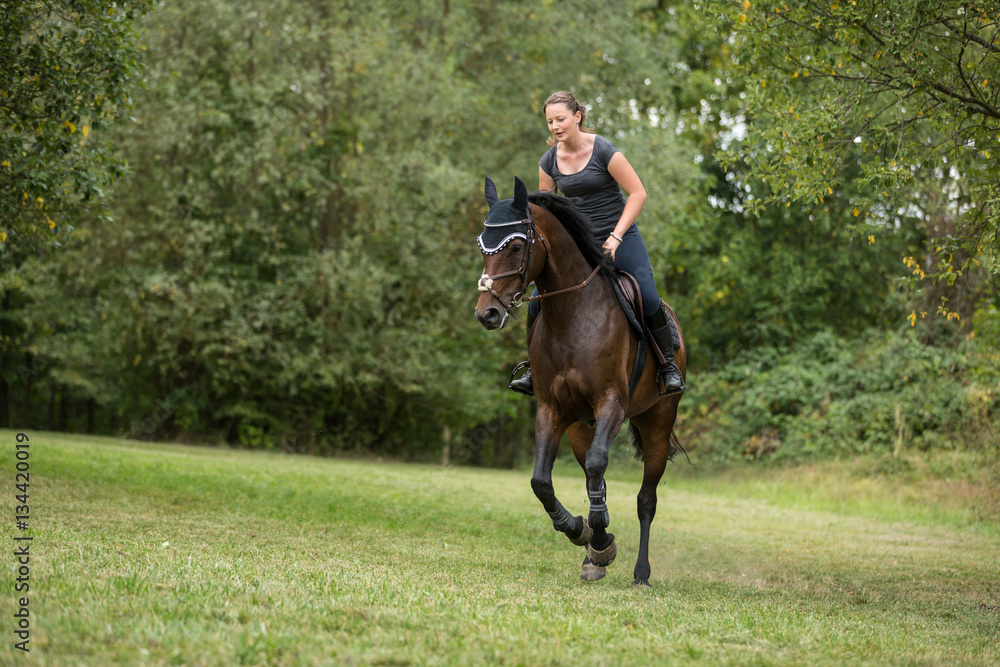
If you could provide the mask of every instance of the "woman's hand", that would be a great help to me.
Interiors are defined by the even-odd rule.
[[[605,241],[602,247],[605,254],[610,257],[613,262],[615,258],[615,253],[621,242],[615,236],[611,235]]]

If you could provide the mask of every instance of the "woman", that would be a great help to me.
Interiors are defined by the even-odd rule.
[[[681,394],[685,389],[684,379],[674,361],[673,337],[666,312],[657,293],[647,251],[635,222],[646,198],[645,190],[637,174],[622,153],[606,139],[586,129],[583,123],[587,112],[570,92],[556,92],[548,98],[543,109],[551,136],[548,140],[550,148],[539,161],[539,190],[560,191],[566,196],[576,198],[579,208],[589,216],[599,237],[607,236],[602,247],[616,267],[633,275],[639,284],[644,313],[653,313],[646,318],[646,323],[667,361],[659,370],[661,395]],[[523,376],[509,384],[510,388],[521,393],[534,394],[529,368]],[[538,301],[530,302],[527,323],[529,341],[532,324],[538,312]]]

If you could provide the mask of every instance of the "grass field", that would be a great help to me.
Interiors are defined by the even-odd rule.
[[[675,463],[661,484],[651,543],[652,590],[630,586],[638,538],[635,511],[638,475],[636,466],[620,464],[609,473],[608,500],[620,554],[605,580],[588,584],[577,577],[583,552],[554,531],[528,485],[530,473],[323,459],[35,433],[30,433],[30,534],[15,528],[14,432],[0,430],[0,477],[5,584],[0,599],[2,665],[271,665],[379,664],[634,665],[691,663],[728,664],[1000,664],[1000,534],[995,469],[978,478],[961,475],[922,470],[918,461],[885,477],[880,466],[904,464],[864,461],[777,470],[752,468],[709,475]],[[31,653],[15,650],[14,546],[17,535],[32,535],[30,569]],[[562,463],[555,477],[556,492],[575,514],[585,510],[582,472]]]

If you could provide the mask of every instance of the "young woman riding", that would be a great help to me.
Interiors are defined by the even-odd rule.
[[[539,190],[558,191],[568,197],[576,198],[578,207],[589,216],[599,237],[607,236],[602,247],[616,267],[631,274],[639,284],[644,313],[649,313],[646,323],[667,361],[659,370],[661,395],[679,394],[685,390],[684,378],[674,361],[673,337],[667,314],[657,292],[646,247],[635,222],[647,196],[639,177],[622,153],[607,139],[586,129],[584,125],[586,110],[570,92],[563,91],[550,95],[543,108],[551,136],[548,140],[550,148],[539,161]],[[519,393],[534,394],[529,367],[525,374],[508,385]],[[531,301],[527,323],[529,342],[533,323],[538,313],[539,301]]]

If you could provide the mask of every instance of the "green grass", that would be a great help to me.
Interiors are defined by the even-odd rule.
[[[788,469],[745,468],[710,475],[676,463],[661,483],[651,545],[652,590],[630,586],[637,543],[635,464],[619,464],[609,477],[608,500],[620,554],[605,580],[588,584],[577,577],[583,552],[554,531],[530,489],[529,473],[325,459],[169,445],[154,445],[37,432],[31,434],[31,653],[13,650],[13,586],[2,587],[0,664],[61,665],[585,664],[997,664],[1000,660],[1000,537],[995,486],[968,476],[914,468],[884,476],[886,462],[868,460]],[[0,478],[4,572],[13,572],[14,432],[0,431]],[[578,514],[585,508],[582,472],[561,463],[554,484],[565,505]]]

